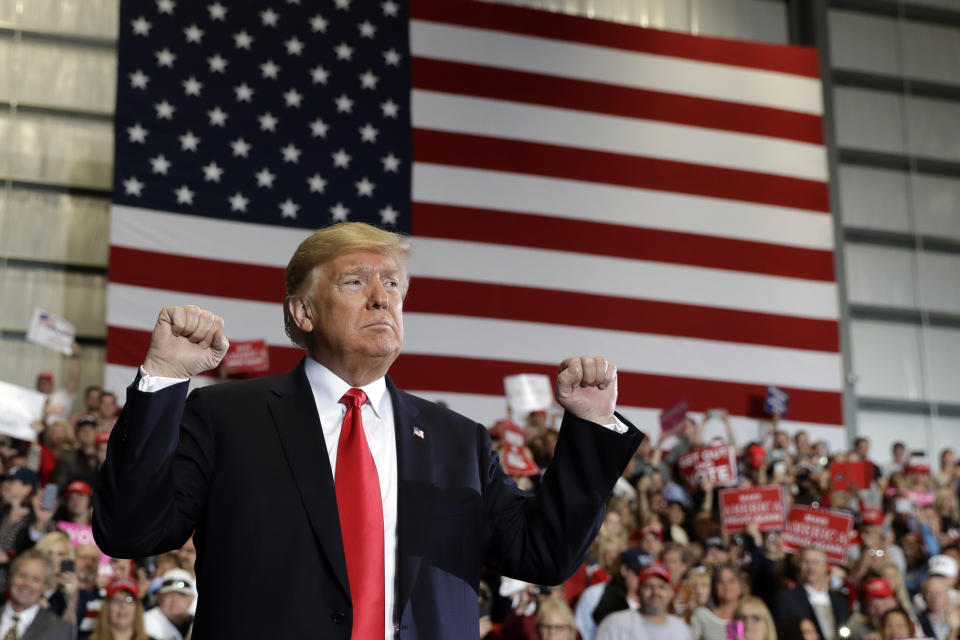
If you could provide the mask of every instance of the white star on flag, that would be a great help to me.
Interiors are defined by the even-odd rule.
[[[181,185],[175,192],[176,194],[177,202],[181,204],[192,204],[193,200],[194,192],[185,185]]]
[[[358,25],[358,29],[360,33],[361,37],[368,38],[373,38],[375,34],[376,28],[374,25],[367,20],[366,20],[359,24]]]
[[[276,26],[279,16],[276,12],[271,9],[264,10],[260,13],[261,21],[264,26]]]
[[[389,66],[399,66],[401,55],[397,51],[393,49],[388,50],[383,52],[385,63]]]
[[[302,54],[304,47],[304,43],[296,38],[291,38],[284,43],[288,54],[293,55],[299,56]]]
[[[322,178],[319,174],[315,174],[307,179],[309,186],[310,192],[319,193],[323,193],[326,187],[327,181]]]
[[[210,181],[219,182],[224,170],[214,162],[212,162],[202,167],[204,174],[204,181]]]
[[[253,37],[244,30],[234,35],[235,46],[238,48],[245,49],[249,50],[253,41]]]
[[[343,94],[334,100],[337,108],[337,111],[341,113],[351,113],[354,102],[345,94]]]
[[[152,26],[143,16],[141,16],[131,22],[133,28],[133,32],[138,35],[148,36],[150,30]]]
[[[319,14],[310,19],[311,28],[314,32],[318,32],[325,33],[328,27],[328,21]]]
[[[386,16],[395,17],[398,15],[399,5],[392,0],[388,0],[381,3],[381,7],[384,15]]]
[[[248,153],[252,146],[243,139],[243,137],[231,142],[232,152],[235,157],[247,157]]]
[[[184,29],[184,33],[187,41],[199,44],[202,40],[203,34],[204,36],[204,31],[195,24],[191,24],[190,26]]]
[[[182,83],[186,95],[200,96],[203,83],[199,82],[195,77],[191,76]]]
[[[228,61],[218,53],[207,59],[211,72],[221,73],[225,72]]]
[[[398,114],[399,107],[396,103],[391,100],[387,100],[380,105],[384,117],[391,118],[396,118]]]
[[[340,168],[347,168],[351,160],[351,156],[342,148],[332,154],[334,166]]]
[[[335,0],[336,8],[342,10],[348,10],[350,7],[350,0]]]
[[[271,60],[269,58],[266,62],[260,65],[262,76],[265,78],[277,79],[280,67]]]
[[[176,3],[172,0],[157,0],[158,11],[161,13],[172,14]]]
[[[175,107],[165,100],[155,105],[155,108],[157,112],[157,119],[165,119],[172,120],[172,117],[175,110]]]
[[[368,197],[372,196],[375,185],[365,175],[361,180],[355,183],[355,186],[357,190],[357,195],[361,197],[365,196]]]
[[[353,54],[353,48],[344,42],[342,42],[335,48],[335,52],[338,59],[341,60],[349,61]]]
[[[138,69],[133,73],[129,75],[131,86],[135,88],[142,89],[146,89],[149,81],[149,77],[144,74],[143,71]]]
[[[129,195],[133,195],[138,197],[141,196],[142,190],[144,186],[144,183],[140,181],[135,177],[131,177],[123,182],[125,193]]]
[[[360,129],[361,140],[364,142],[375,142],[378,134],[378,130],[368,123]]]
[[[289,218],[296,219],[299,206],[290,199],[289,198],[279,204],[282,218]]]
[[[349,208],[345,207],[342,203],[338,201],[334,206],[330,208],[330,213],[331,211],[333,221],[340,222],[346,222],[349,214]]]
[[[225,20],[227,9],[219,2],[217,2],[208,6],[208,10],[210,15],[211,20]]]
[[[234,88],[236,95],[237,101],[244,102],[251,102],[254,91],[252,88],[245,83],[244,83]]]
[[[222,110],[218,105],[214,109],[207,112],[211,126],[218,126],[223,127],[225,125],[228,114]]]
[[[319,118],[310,123],[310,125],[312,136],[325,138],[329,127],[323,120],[319,119]]]
[[[375,89],[379,78],[368,69],[366,72],[360,75],[361,86],[366,89]]]
[[[231,210],[236,211],[246,212],[247,206],[249,202],[249,199],[245,197],[239,191],[229,198]]]
[[[258,186],[263,187],[272,188],[275,177],[277,177],[266,168],[264,168],[255,174]]]
[[[174,62],[177,56],[171,52],[167,47],[155,53],[158,66],[167,67],[172,68]]]
[[[298,163],[301,150],[296,147],[292,144],[289,144],[284,147],[281,150],[283,157],[283,162],[294,163]]]
[[[398,172],[400,164],[400,159],[392,153],[391,153],[386,156],[384,156],[381,160],[383,164],[383,170],[386,172]]]
[[[185,135],[178,136],[181,143],[181,150],[188,151],[197,151],[198,145],[201,139],[194,135],[192,131],[187,131]]]
[[[301,94],[292,88],[283,94],[286,106],[291,107],[297,107],[301,106],[302,94]]]
[[[276,130],[276,126],[279,120],[270,113],[268,112],[258,117],[259,123],[260,121],[261,130],[274,132]]]
[[[388,205],[380,210],[379,212],[382,224],[395,226],[398,218],[398,211],[391,206]]]
[[[171,164],[162,154],[150,159],[150,162],[152,166],[152,172],[166,175]]]
[[[317,66],[310,71],[313,83],[327,84],[329,76],[329,72],[325,68],[321,66]]]
[[[143,127],[140,123],[135,123],[134,127],[128,127],[127,132],[128,132],[129,140],[132,142],[144,143],[149,132],[148,130]]]

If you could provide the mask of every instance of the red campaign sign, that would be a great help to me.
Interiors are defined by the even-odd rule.
[[[869,489],[873,481],[873,464],[868,461],[863,461],[859,462],[833,463],[829,468],[831,483],[831,490],[836,491],[845,491],[849,488],[855,488],[855,490]]]
[[[725,443],[693,450],[681,456],[677,460],[678,467],[688,486],[692,489],[698,488],[702,483],[703,479],[708,479],[714,487],[730,486],[737,483],[737,470],[734,449]]]
[[[524,430],[513,422],[505,426],[503,440],[504,444],[502,454],[502,465],[506,473],[513,476],[531,476],[539,473],[539,468],[535,462],[529,455],[526,447]]]
[[[784,498],[782,486],[763,486],[744,489],[726,489],[719,492],[722,529],[724,534],[743,532],[751,521],[755,521],[761,531],[774,531],[784,529]]]
[[[794,505],[788,514],[783,533],[781,545],[784,552],[793,553],[808,547],[824,551],[829,562],[840,564],[844,563],[853,523],[853,516],[845,512],[799,505]]]
[[[268,371],[270,367],[268,349],[264,340],[231,342],[229,350],[225,358],[225,365],[229,373],[255,373]]]
[[[665,438],[679,431],[686,417],[688,409],[688,402],[684,400],[662,411],[660,415],[661,438]]]

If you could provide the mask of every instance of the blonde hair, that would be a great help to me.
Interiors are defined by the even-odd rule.
[[[544,623],[547,614],[552,613],[562,619],[564,625],[568,626],[572,632],[576,632],[576,625],[573,613],[570,608],[564,601],[553,598],[548,598],[540,601],[536,617],[536,625],[538,626]]]
[[[751,595],[746,595],[738,603],[734,611],[734,618],[739,614],[744,613],[744,607],[749,606],[757,609],[766,622],[767,630],[766,640],[777,640],[777,635],[775,623],[767,606],[761,598]]]
[[[46,556],[48,556],[53,545],[59,542],[66,546],[68,558],[72,560],[76,559],[75,551],[68,536],[63,531],[53,531],[44,535],[35,543],[34,547]]]
[[[95,628],[88,640],[113,640],[113,634],[111,628],[111,604],[109,598],[105,598],[102,603],[99,615],[97,616]],[[144,616],[142,602],[134,596],[136,610],[135,614],[133,640],[151,640],[145,631],[143,618]]]
[[[409,282],[404,264],[411,251],[410,239],[400,234],[387,231],[365,223],[345,222],[320,229],[304,240],[298,247],[287,265],[285,278],[286,290],[283,307],[285,332],[295,345],[308,348],[307,338],[297,325],[288,305],[290,300],[302,297],[313,281],[317,269],[330,261],[342,252],[357,249],[380,249],[390,252],[402,270],[402,290],[405,295]]]

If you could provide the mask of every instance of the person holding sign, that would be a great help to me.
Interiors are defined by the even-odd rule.
[[[341,640],[476,638],[478,627],[477,591],[482,566],[536,584],[560,584],[577,569],[598,530],[605,502],[644,434],[614,415],[617,393],[617,367],[601,357],[572,357],[561,362],[554,393],[565,413],[554,460],[535,496],[521,493],[500,468],[485,427],[447,409],[398,390],[386,374],[404,344],[402,309],[408,283],[405,263],[411,245],[405,237],[359,223],[343,223],[319,230],[301,243],[287,266],[284,318],[288,336],[308,353],[295,369],[283,375],[209,386],[187,395],[187,377],[216,368],[229,348],[222,318],[193,306],[162,309],[147,353],[110,440],[95,499],[94,530],[99,547],[112,556],[141,557],[179,548],[196,529],[197,581],[201,586],[193,638],[276,637],[282,619],[282,637],[312,637]],[[263,567],[246,559],[270,558]]]

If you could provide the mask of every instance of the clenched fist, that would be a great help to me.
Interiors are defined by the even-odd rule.
[[[186,378],[215,368],[228,351],[229,343],[223,332],[224,322],[221,317],[193,305],[173,307],[165,307],[160,313],[151,337],[151,343],[143,367],[150,376]]]
[[[560,363],[556,386],[556,398],[561,407],[579,417],[600,424],[607,425],[616,422],[613,415],[617,398],[617,373],[616,366],[602,357],[571,357]]]

